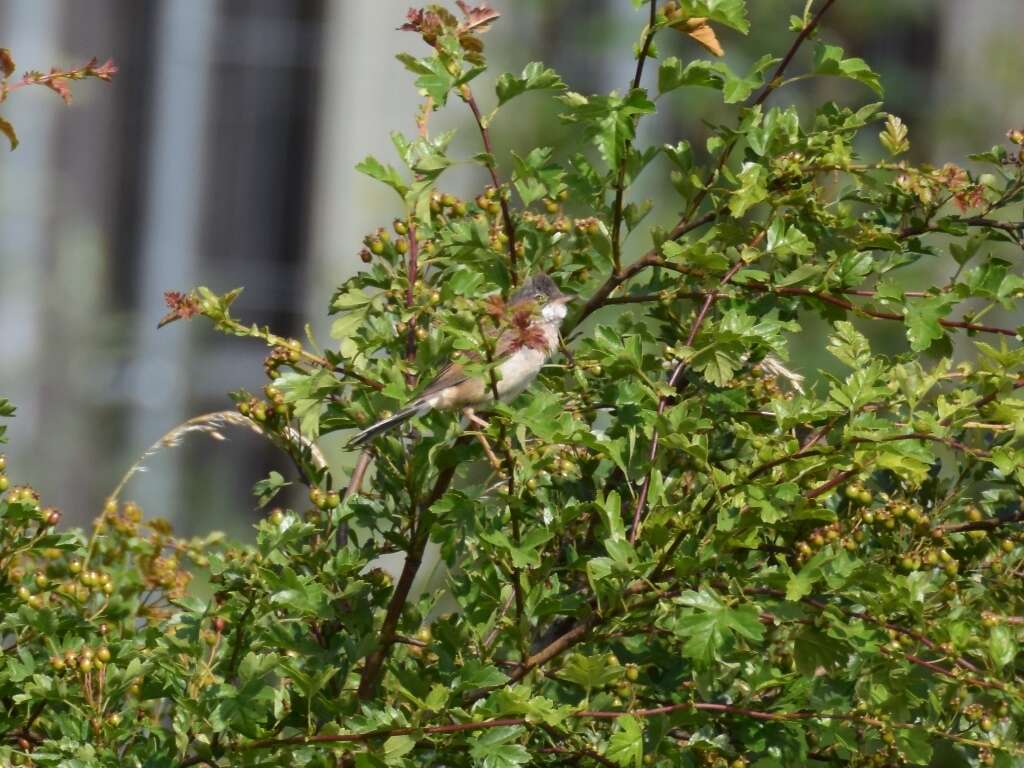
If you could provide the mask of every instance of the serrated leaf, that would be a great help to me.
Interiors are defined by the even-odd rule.
[[[855,58],[843,59],[844,50],[837,46],[820,43],[815,48],[814,57],[813,72],[820,75],[837,76],[855,80],[868,86],[879,96],[883,95],[883,88],[879,77],[863,59]]]
[[[404,198],[409,188],[402,176],[394,167],[382,163],[372,156],[368,156],[356,166],[356,170],[389,186]]]
[[[499,107],[517,96],[529,91],[538,90],[563,90],[567,86],[554,69],[548,68],[539,62],[530,62],[523,70],[520,76],[516,77],[510,73],[504,73],[499,77],[495,86]]]
[[[729,202],[729,209],[733,216],[738,218],[744,215],[751,207],[764,201],[768,194],[767,187],[768,171],[764,166],[747,161],[738,175],[739,188],[730,195]]]
[[[886,120],[885,129],[879,134],[879,140],[889,153],[894,156],[904,153],[910,149],[910,144],[908,138],[908,130],[900,118],[890,114]]]
[[[501,727],[486,730],[474,740],[470,749],[470,755],[476,765],[482,768],[514,768],[530,761],[530,754],[522,745],[510,742],[520,737],[522,729],[517,727]]]
[[[613,732],[610,738],[604,755],[615,764],[624,768],[640,768],[643,760],[643,731],[641,721],[633,715],[626,715],[616,718]]]
[[[948,295],[941,295],[915,300],[907,305],[905,319],[907,330],[907,336],[914,351],[925,351],[936,341],[945,337],[946,333],[939,320],[948,314],[957,301],[956,297]]]

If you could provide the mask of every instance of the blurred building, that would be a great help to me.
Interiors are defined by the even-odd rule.
[[[88,521],[128,465],[165,431],[190,416],[228,407],[227,390],[261,387],[263,349],[252,341],[222,338],[201,322],[156,329],[164,291],[206,284],[218,290],[246,286],[236,310],[247,320],[300,336],[307,320],[326,343],[326,307],[332,286],[354,269],[361,236],[398,213],[391,196],[351,169],[367,153],[391,157],[389,130],[412,131],[416,94],[394,53],[419,43],[397,30],[410,0],[0,0],[0,45],[11,48],[21,69],[72,66],[93,56],[114,58],[121,70],[113,84],[79,83],[70,111],[44,89],[26,89],[2,107],[22,136],[22,147],[0,159],[0,392],[20,407],[11,431],[10,473],[15,482],[32,482],[75,523]],[[1024,27],[1024,5],[1017,0],[991,0],[984,4],[867,1],[835,4],[825,35],[872,62],[889,86],[889,109],[907,117],[917,157],[993,145],[1011,123],[1024,123],[1024,95],[1013,85],[1024,66],[1024,52],[1011,34]],[[495,0],[504,17],[486,40],[498,71],[539,58],[559,69],[576,90],[591,91],[626,85],[632,70],[628,52],[644,21],[628,0]],[[253,436],[238,432],[225,444],[194,436],[185,446],[157,454],[126,492],[152,514],[173,518],[186,530],[225,527],[236,532],[247,530],[253,505],[249,487],[279,461]],[[723,33],[723,42],[738,67],[765,49],[784,50],[790,39],[784,18],[803,9],[803,0],[751,4],[756,39]],[[652,139],[701,138],[704,102],[698,98],[646,130]],[[498,148],[529,143],[544,128],[527,116],[494,127]],[[846,85],[818,80],[793,91],[793,99],[816,99]],[[686,41],[665,38],[661,51],[687,55]],[[466,115],[445,113],[435,125],[464,125]],[[481,179],[457,176],[452,182],[468,190]],[[461,139],[468,154],[477,151],[475,134]]]

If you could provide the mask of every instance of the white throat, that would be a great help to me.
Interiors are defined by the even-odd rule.
[[[565,304],[561,302],[546,304],[542,309],[542,317],[545,322],[549,322],[560,323],[567,316],[567,308]]]

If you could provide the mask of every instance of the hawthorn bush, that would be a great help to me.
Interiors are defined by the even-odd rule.
[[[1024,476],[1021,329],[990,324],[1019,308],[1024,189],[1023,134],[971,159],[980,171],[911,164],[907,128],[877,102],[854,108],[827,102],[810,114],[771,104],[790,82],[818,75],[853,79],[875,98],[881,81],[866,63],[817,38],[828,0],[791,18],[792,47],[739,73],[719,59],[728,34],[749,32],[743,0],[639,2],[634,80],[624,92],[583,96],[541,63],[498,77],[486,102],[473,89],[486,67],[480,35],[498,16],[485,6],[411,10],[404,26],[426,45],[402,57],[424,99],[413,137],[393,133],[399,168],[369,157],[358,168],[395,190],[406,215],[366,237],[362,270],[334,292],[332,346],[287,339],[231,315],[234,292],[168,293],[169,321],[203,314],[221,331],[266,342],[268,384],[261,394],[235,393],[237,410],[197,417],[163,439],[241,424],[278,445],[291,467],[255,485],[263,506],[288,484],[308,487],[308,508],[270,510],[250,547],[210,538],[183,542],[114,492],[90,536],[52,531],[56,518],[31,489],[2,486],[4,659],[0,684],[6,762],[44,766],[519,766],[1024,765],[1021,637],[1024,613],[1021,486]],[[501,299],[537,271],[583,298],[563,327],[565,347],[526,394],[488,409],[486,427],[466,426],[455,413],[432,413],[364,447],[346,478],[332,474],[318,441],[328,433],[359,428],[401,407],[452,357],[487,376],[493,328],[508,322]],[[707,145],[640,146],[636,125],[684,102],[694,88],[717,90],[736,118],[708,129]],[[553,99],[576,142],[496,154],[490,136],[520,98]],[[429,115],[444,108],[469,110],[482,150],[469,160],[448,155],[452,133],[432,134]],[[463,200],[441,187],[446,168],[469,161],[490,184]],[[439,590],[419,590],[428,543],[438,544],[446,576]],[[637,199],[631,188],[643,171],[671,181],[656,201]],[[671,230],[644,224],[653,207],[678,215]],[[384,553],[405,553],[394,581],[377,563]],[[832,359],[821,372],[787,361],[795,342],[802,360]],[[884,355],[864,335],[884,328],[892,337]],[[187,589],[194,569],[209,576],[210,592]]]

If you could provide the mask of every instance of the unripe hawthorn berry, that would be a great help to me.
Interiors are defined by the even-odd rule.
[[[420,326],[416,328],[415,335],[418,341],[424,341],[428,338],[429,334],[426,328]]]
[[[281,509],[274,509],[269,516],[269,520],[273,525],[278,526],[282,523],[284,519],[284,515]]]
[[[24,586],[22,586],[17,589],[17,596],[24,602],[28,602],[32,595],[28,588]]]
[[[224,629],[226,628],[227,624],[226,620],[222,617],[216,617],[213,622],[214,630],[218,633],[223,633]]]
[[[1004,553],[1008,553],[1012,552],[1015,546],[1013,540],[1009,539],[1003,539],[1000,543],[1000,547]]]
[[[332,509],[337,507],[340,505],[341,501],[340,495],[336,492],[332,491],[326,495],[325,504],[327,509]]]
[[[404,238],[400,238],[395,241],[395,249],[398,254],[403,255],[408,252],[409,248],[408,241]]]
[[[5,492],[9,487],[9,482],[8,478],[4,475],[0,474],[0,493]]]
[[[111,660],[111,653],[108,647],[102,646],[96,651],[95,658],[99,661],[105,664]]]
[[[393,228],[396,233],[403,236],[407,234],[408,230],[408,225],[404,220],[400,219],[395,219],[393,223]]]
[[[48,584],[48,580],[45,574],[41,571],[36,571],[34,575],[34,583],[38,589],[45,589]]]
[[[54,527],[59,524],[61,517],[60,511],[55,509],[50,509],[45,518],[45,522],[48,527]]]
[[[107,723],[113,727],[117,727],[121,722],[121,718],[120,714],[116,713],[111,713],[107,718]]]

